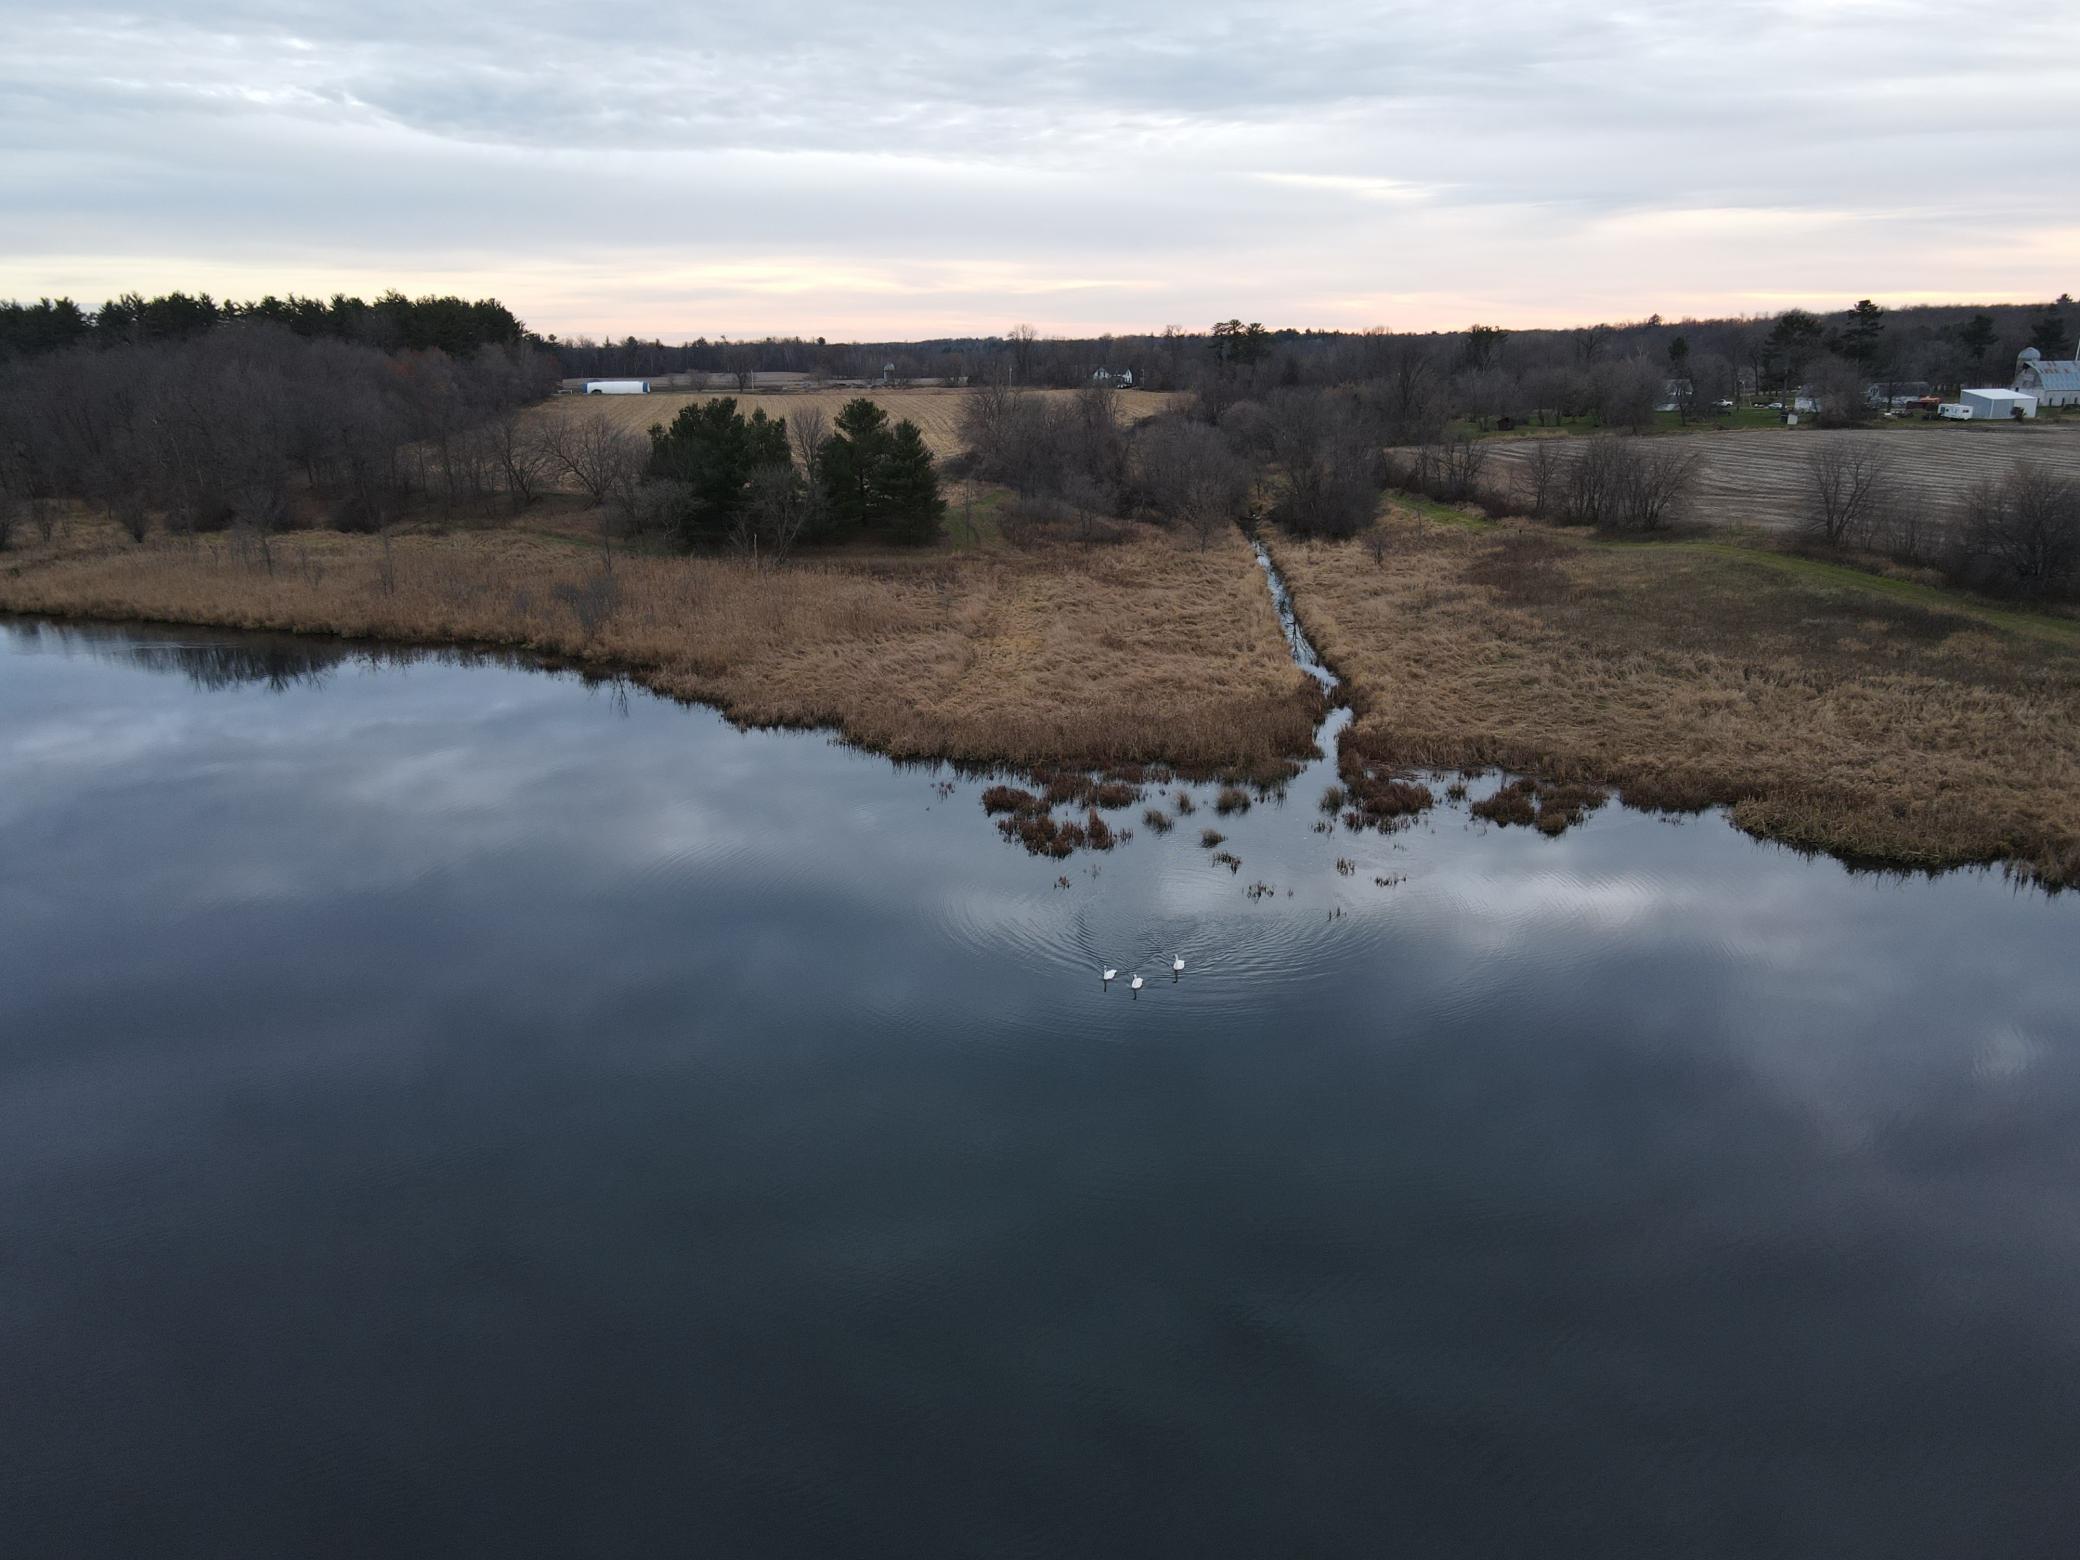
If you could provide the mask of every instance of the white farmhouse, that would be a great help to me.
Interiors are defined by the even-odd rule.
[[[2012,389],[2033,396],[2042,407],[2080,406],[2080,348],[2076,348],[2075,358],[2060,360],[2044,359],[2036,347],[2028,347],[2019,354]]]

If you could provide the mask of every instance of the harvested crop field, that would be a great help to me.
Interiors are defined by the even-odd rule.
[[[1784,429],[1701,432],[1653,436],[1654,448],[1674,446],[1695,452],[1700,457],[1695,490],[1685,518],[1711,526],[1785,530],[1797,526],[1810,482],[1807,464],[1816,449],[1829,442],[1866,443],[1881,452],[1891,476],[1900,486],[1940,512],[1963,497],[1978,481],[2003,475],[2019,460],[2031,460],[2080,478],[2080,425],[2007,428],[1916,424],[1859,430]],[[1538,439],[1491,440],[1490,476],[1497,486],[1512,481],[1519,498],[1526,492],[1523,473]],[[1563,454],[1579,450],[1580,440],[1559,440]]]
[[[746,415],[760,408],[770,417],[785,417],[818,407],[832,420],[847,402],[863,396],[875,402],[894,419],[909,419],[918,425],[932,451],[943,460],[964,448],[960,433],[962,407],[973,391],[960,388],[917,388],[861,390],[854,388],[747,393],[719,390],[700,392],[659,392],[646,395],[606,396],[561,395],[537,408],[533,415],[570,417],[603,411],[640,433],[654,424],[669,423],[683,406],[725,394],[732,395]],[[1118,393],[1121,416],[1136,422],[1163,410],[1176,398],[1161,392],[1126,391]],[[1074,390],[1044,390],[1031,393],[1052,398],[1074,396]]]
[[[53,542],[0,556],[0,611],[308,632],[411,643],[468,643],[517,647],[625,673],[664,693],[711,702],[748,723],[833,725],[856,741],[900,756],[1041,766],[1160,762],[1261,772],[1310,749],[1320,698],[1292,661],[1251,551],[1237,534],[1209,550],[1142,526],[1124,543],[1090,550],[1059,543],[958,554],[942,551],[756,566],[740,560],[619,554],[607,570],[599,551],[562,536],[512,527],[392,538],[305,531],[272,538],[264,555],[235,535],[131,543],[110,521],[69,520]]]
[[[1858,858],[1929,867],[2002,860],[2048,884],[2080,884],[2080,625],[1949,604],[1934,590],[1909,598],[1882,582],[1719,544],[1612,545],[1533,527],[1453,527],[1396,515],[1385,523],[1386,551],[1377,564],[1362,543],[1276,543],[1276,555],[1312,639],[1347,681],[1356,716],[1344,749],[1386,769],[1501,768],[1561,785],[1619,786],[1628,801],[1680,811],[1720,803],[1751,833]]]

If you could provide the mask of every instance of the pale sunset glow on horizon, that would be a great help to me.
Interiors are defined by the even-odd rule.
[[[1515,0],[1472,7],[1038,4],[981,16],[948,0],[872,12],[815,4],[721,17],[652,4],[312,7],[255,0],[88,1],[0,17],[0,297],[72,296],[90,307],[120,292],[450,292],[501,297],[536,329],[569,336],[913,338],[997,334],[1019,320],[1060,335],[1192,327],[1233,314],[1279,326],[1424,330],[1843,307],[1849,301],[2034,302],[2080,282],[2080,116],[2067,110],[2080,62],[2080,23],[2067,8],[2006,15],[1905,0],[1822,5],[1743,0],[1602,13]]]

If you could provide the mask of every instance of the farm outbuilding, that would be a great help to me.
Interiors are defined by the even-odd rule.
[[[1968,388],[1961,391],[1959,403],[1970,409],[1970,421],[2005,421],[2034,418],[2037,413],[2037,402],[2033,396],[2007,388]]]
[[[646,379],[594,379],[585,382],[584,393],[589,395],[596,394],[608,395],[645,394],[651,393],[651,382]]]
[[[2080,406],[2080,349],[2076,349],[2076,358],[2062,360],[2046,359],[2035,347],[2025,349],[2018,357],[2013,389],[2032,396],[2044,407]]]

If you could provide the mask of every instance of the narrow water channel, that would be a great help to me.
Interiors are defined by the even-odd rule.
[[[0,625],[0,1527],[10,1556],[541,1553],[1259,1555],[1936,1555],[2053,1553],[2074,1512],[2080,1173],[2080,899],[2019,890],[1992,873],[1875,877],[1744,838],[1715,816],[1672,823],[1611,806],[1559,839],[1492,829],[1447,803],[1401,833],[1351,835],[1318,812],[1335,743],[1278,798],[1223,817],[1207,785],[1116,852],[1055,863],[1006,848],[980,811],[984,783],[498,659],[449,654],[364,657],[305,640]],[[1267,566],[1297,658],[1328,683]]]
[[[1264,546],[1256,542],[1254,549],[1258,564],[1264,570],[1269,591],[1285,638],[1296,664],[1325,689],[1333,690],[1340,687],[1340,679],[1322,660],[1300,624],[1287,584]]]

